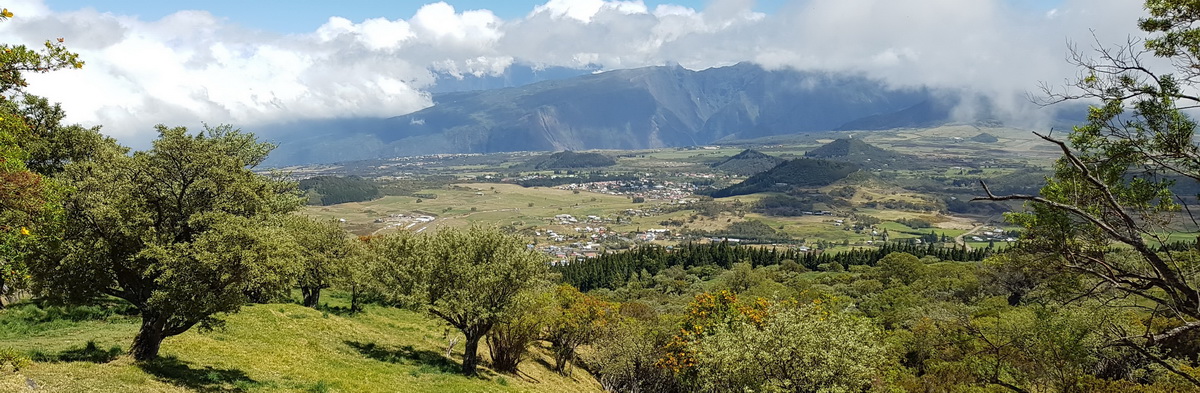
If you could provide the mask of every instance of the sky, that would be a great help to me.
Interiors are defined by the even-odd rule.
[[[1139,36],[1135,21],[1144,14],[1139,2],[1127,0],[705,0],[378,1],[348,0],[333,2],[266,0],[155,1],[137,0],[11,0],[2,4],[16,15],[0,24],[0,43],[36,45],[59,37],[86,62],[84,68],[30,76],[30,92],[62,103],[70,122],[103,126],[103,132],[137,148],[155,136],[153,124],[184,125],[231,123],[251,131],[257,125],[327,118],[400,115],[433,105],[428,92],[437,72],[458,75],[496,75],[513,64],[616,69],[675,63],[696,70],[750,61],[768,68],[855,73],[879,79],[896,88],[924,86],[964,90],[987,95],[1018,118],[1028,94],[1042,82],[1060,83],[1078,72],[1064,61],[1068,43],[1114,45]]]

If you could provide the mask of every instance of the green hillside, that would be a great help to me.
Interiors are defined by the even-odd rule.
[[[756,174],[770,169],[785,161],[784,159],[762,153],[751,149],[747,149],[738,154],[713,164],[712,168],[739,175],[747,176]]]
[[[894,169],[911,168],[920,168],[927,165],[927,161],[919,159],[913,156],[892,151],[874,146],[860,139],[850,138],[840,138],[805,153],[806,157],[849,162],[868,167],[874,168],[889,167]]]
[[[523,167],[538,170],[568,169],[591,168],[606,167],[616,165],[616,161],[612,158],[600,153],[588,152],[581,153],[568,150],[547,155],[535,157],[523,164]]]
[[[971,141],[983,143],[995,143],[999,141],[997,137],[991,134],[984,132],[986,133],[981,133],[975,136],[970,138]]]
[[[479,377],[465,377],[458,373],[462,345],[460,341],[452,358],[445,357],[444,326],[420,313],[369,305],[364,313],[340,315],[289,304],[254,305],[228,317],[226,327],[208,332],[193,330],[164,342],[162,360],[139,364],[120,354],[137,331],[137,318],[91,309],[70,311],[58,318],[48,317],[56,312],[28,305],[9,310],[0,320],[0,346],[33,355],[35,363],[15,373],[0,373],[0,392],[27,391],[30,383],[36,384],[38,392],[477,392],[588,392],[601,391],[593,378],[580,368],[567,378],[549,370],[542,364],[553,361],[541,353],[521,364],[520,376],[499,374],[483,368]],[[486,360],[486,346],[480,346]]]
[[[767,171],[753,176],[742,182],[714,192],[711,196],[718,197],[724,197],[750,194],[769,191],[782,191],[795,187],[819,187],[831,184],[860,169],[856,164],[816,159],[801,158],[784,162]]]
[[[299,181],[299,189],[305,192],[309,204],[316,205],[330,205],[351,202],[361,202],[380,198],[383,194],[375,182],[356,176],[343,177],[333,176],[319,176]]]

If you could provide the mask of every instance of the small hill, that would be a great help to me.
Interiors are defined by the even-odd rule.
[[[818,159],[800,158],[784,162],[769,170],[755,175],[740,183],[714,192],[712,197],[725,197],[771,191],[785,191],[794,187],[819,187],[831,184],[858,170],[859,166],[852,163],[840,162]]]
[[[858,157],[872,158],[890,156],[896,154],[886,150],[869,144],[860,139],[846,138],[841,138],[805,153],[805,157],[822,158],[835,158]]]
[[[738,154],[716,163],[710,166],[715,169],[739,175],[747,176],[763,172],[772,168],[785,161],[784,159],[765,154],[751,149],[747,149]]]
[[[0,392],[28,392],[27,379],[38,386],[36,392],[130,392],[134,393],[247,392],[552,392],[602,392],[601,387],[583,368],[576,368],[572,376],[561,376],[544,366],[554,362],[545,349],[535,349],[532,358],[520,364],[520,376],[498,373],[482,367],[478,378],[457,374],[463,346],[460,342],[452,356],[445,356],[444,324],[423,314],[386,307],[368,306],[364,312],[352,314],[319,311],[293,304],[264,304],[250,306],[226,318],[226,326],[206,333],[195,329],[164,341],[160,360],[140,364],[123,354],[138,329],[138,319],[121,315],[92,315],[75,310],[69,320],[46,321],[46,310],[28,309],[34,305],[8,309],[0,319],[0,346],[33,355],[35,362],[16,373],[0,372]],[[488,359],[486,345],[480,345],[482,359]]]
[[[921,166],[922,161],[913,156],[899,153],[874,146],[860,139],[848,138],[841,138],[805,153],[806,157],[826,159],[837,161],[851,162],[862,166],[875,168],[886,167],[897,169],[915,166]]]
[[[971,141],[983,143],[994,143],[1000,140],[995,136],[985,132],[986,133],[981,133],[975,136],[970,138]]]
[[[612,158],[602,154],[589,152],[579,153],[568,150],[534,158],[526,162],[523,166],[529,168],[540,170],[569,169],[587,168],[606,167],[616,165],[616,161]]]

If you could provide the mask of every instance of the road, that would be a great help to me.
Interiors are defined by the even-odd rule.
[[[954,238],[955,244],[965,246],[966,251],[970,251],[973,249],[965,242],[964,238],[972,235],[977,231],[985,227],[985,224],[979,224],[968,231]]]

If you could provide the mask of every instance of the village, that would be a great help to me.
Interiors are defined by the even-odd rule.
[[[625,249],[638,244],[653,243],[657,241],[680,241],[685,240],[683,236],[673,235],[669,229],[657,228],[629,233],[619,233],[610,229],[606,224],[613,224],[618,222],[620,218],[605,218],[593,215],[578,218],[570,214],[559,214],[547,220],[550,225],[568,228],[560,231],[552,229],[539,229],[534,232],[535,244],[530,244],[551,257],[551,264],[567,264],[582,259],[594,258],[601,253]],[[630,209],[624,214],[646,214],[639,210]],[[554,244],[536,245],[542,239]]]

